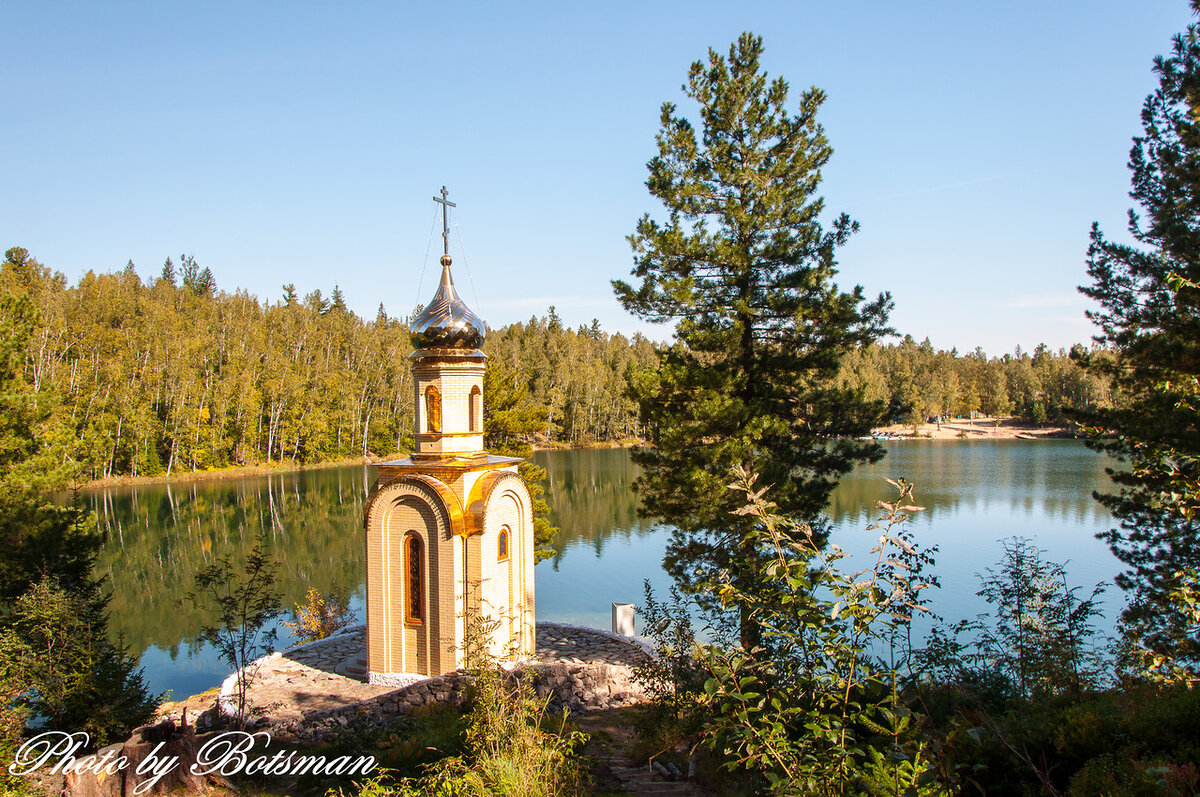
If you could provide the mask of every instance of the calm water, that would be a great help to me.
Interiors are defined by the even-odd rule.
[[[196,571],[220,556],[244,557],[258,529],[266,529],[281,563],[280,586],[286,607],[300,602],[307,588],[349,590],[355,610],[362,615],[364,573],[363,512],[374,469],[351,467],[173,486],[162,485],[91,492],[85,495],[109,535],[98,565],[111,576],[114,593],[111,609],[113,626],[138,651],[152,689],[184,696],[217,685],[227,671],[210,650],[194,641],[203,614],[185,601]],[[1103,459],[1074,441],[890,442],[886,459],[856,471],[841,483],[828,510],[836,525],[834,540],[850,551],[866,551],[874,536],[861,530],[872,519],[874,502],[890,496],[884,477],[904,477],[915,483],[918,502],[927,508],[914,523],[919,542],[939,545],[938,569],[944,585],[933,607],[951,620],[980,610],[977,573],[994,564],[1001,554],[1000,540],[1015,535],[1035,538],[1053,560],[1068,561],[1072,583],[1094,584],[1116,575],[1117,563],[1093,535],[1109,526],[1108,514],[1090,498],[1091,490],[1107,488]],[[652,521],[638,517],[632,484],[637,472],[624,450],[540,452],[535,460],[548,469],[548,497],[561,532],[555,557],[539,563],[535,571],[537,618],[608,627],[611,601],[640,603],[644,578],[664,592],[669,583],[660,565],[668,533]],[[1111,616],[1121,600],[1114,587],[1107,598]]]

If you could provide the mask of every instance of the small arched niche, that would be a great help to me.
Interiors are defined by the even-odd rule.
[[[425,391],[425,410],[427,431],[433,433],[440,433],[442,430],[442,404],[441,393],[437,386],[430,384]]]
[[[471,387],[469,395],[469,430],[472,432],[482,432],[482,416],[483,412],[482,399],[482,394],[478,385]]]

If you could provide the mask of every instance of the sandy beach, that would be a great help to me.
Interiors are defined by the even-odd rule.
[[[939,424],[928,423],[918,426],[915,431],[912,424],[897,424],[877,428],[875,432],[901,438],[941,439],[1022,439],[1071,438],[1079,436],[1077,427],[1054,424],[1034,424],[1021,419],[1005,418],[977,417],[973,419],[957,418],[943,421]]]

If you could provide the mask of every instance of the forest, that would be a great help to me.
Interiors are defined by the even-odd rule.
[[[348,309],[342,291],[315,289],[301,296],[294,285],[284,285],[279,300],[262,300],[241,290],[219,290],[210,270],[186,255],[166,261],[157,277],[143,280],[132,263],[116,273],[87,272],[74,284],[20,247],[8,249],[0,274],[0,291],[31,297],[36,311],[35,329],[25,354],[25,376],[32,391],[54,403],[46,431],[79,481],[118,476],[163,476],[235,466],[286,463],[306,464],[407,451],[411,444],[412,394],[407,326],[382,306],[374,319],[363,319]],[[571,329],[551,306],[546,315],[488,331],[488,417],[496,416],[497,388],[506,387],[506,401],[524,407],[519,428],[495,428],[538,445],[584,445],[645,439],[643,422],[627,388],[630,370],[654,369],[665,344],[603,331],[597,321]],[[838,383],[885,407],[895,421],[977,413],[1061,422],[1071,411],[1110,406],[1112,392],[1104,379],[1083,370],[1071,352],[1044,347],[991,358],[979,349],[964,356],[906,336],[901,341],[854,348],[843,357]]]
[[[412,428],[411,346],[404,320],[388,316],[382,305],[375,319],[363,320],[349,310],[337,287],[327,296],[315,289],[302,297],[288,284],[278,302],[263,302],[243,291],[218,291],[210,271],[184,255],[177,266],[169,258],[157,279],[142,281],[132,264],[112,275],[89,272],[73,285],[18,247],[8,250],[0,277],[0,290],[32,298],[37,312],[36,327],[27,348],[25,373],[31,390],[56,402],[48,426],[83,480],[120,475],[155,476],[241,465],[317,462],[409,450]],[[513,382],[505,400],[544,407],[544,412],[524,413],[523,433],[548,442],[581,443],[639,437],[634,404],[624,396],[625,370],[632,365],[652,367],[657,354],[647,339],[605,333],[596,326],[566,330],[551,308],[547,317],[490,331],[486,346],[492,382]]]
[[[1080,361],[1086,356],[1106,357],[1107,352],[1077,344],[1070,350],[1051,351],[1044,343],[1027,353],[1018,346],[1013,353],[991,358],[979,347],[965,356],[954,350],[935,350],[927,338],[918,343],[908,334],[900,342],[862,347],[848,352],[842,361],[838,379],[841,386],[864,390],[866,399],[885,403],[892,411],[892,421],[905,422],[933,417],[971,417],[973,413],[994,417],[1017,417],[1034,423],[1061,422],[1078,413],[1113,406],[1114,394],[1107,380],[1083,368]]]

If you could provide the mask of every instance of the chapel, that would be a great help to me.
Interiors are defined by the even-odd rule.
[[[486,357],[480,349],[485,337],[485,324],[458,296],[451,276],[447,208],[455,206],[441,190],[444,250],[440,283],[434,298],[411,323],[415,450],[408,458],[382,463],[365,512],[367,584],[366,604],[368,681],[372,683],[402,685],[419,676],[435,676],[463,666],[464,619],[470,616],[490,618],[495,628],[490,641],[491,654],[502,660],[521,660],[535,651],[532,503],[527,485],[518,472],[519,458],[490,455],[484,448],[483,385]]]

